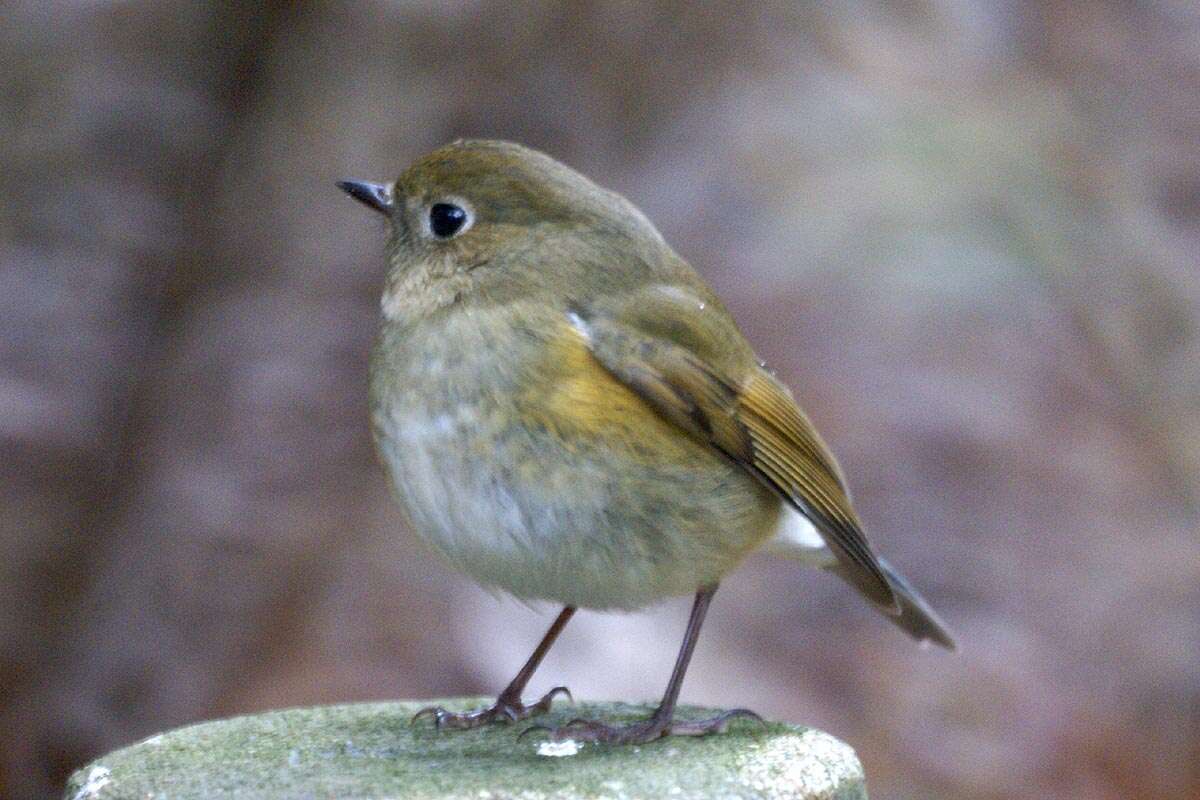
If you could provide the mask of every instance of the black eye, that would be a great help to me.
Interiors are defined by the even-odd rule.
[[[448,203],[437,203],[432,206],[429,213],[430,229],[436,237],[444,239],[450,238],[460,231],[468,219],[467,211],[456,205]]]

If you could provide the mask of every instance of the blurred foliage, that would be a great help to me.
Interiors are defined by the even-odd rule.
[[[543,149],[629,196],[713,283],[778,373],[790,383],[841,456],[872,537],[958,629],[962,654],[920,653],[835,582],[757,558],[723,586],[684,691],[686,701],[734,704],[825,727],[860,750],[876,796],[898,798],[1193,798],[1200,794],[1200,160],[1200,12],[1191,2],[940,1],[795,3],[469,2],[7,2],[0,9],[0,587],[0,797],[54,797],[67,771],[98,753],[171,725],[268,706],[498,690],[535,642],[547,618],[489,597],[437,564],[403,530],[372,455],[365,419],[365,366],[382,274],[381,227],[332,187],[338,177],[390,178],[415,156],[458,135],[509,138]],[[685,615],[672,604],[641,616],[580,615],[538,677],[589,696],[656,697],[667,675]]]

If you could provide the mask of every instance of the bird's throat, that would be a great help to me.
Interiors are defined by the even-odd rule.
[[[426,261],[405,269],[395,269],[387,278],[381,298],[381,312],[388,321],[401,323],[414,322],[462,300],[475,288],[475,282],[469,272],[457,269],[447,260],[438,259]]]

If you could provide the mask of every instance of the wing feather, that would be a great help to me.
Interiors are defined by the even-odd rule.
[[[835,458],[784,386],[755,363],[742,375],[722,374],[687,348],[607,318],[588,318],[572,313],[573,324],[586,339],[591,352],[607,370],[639,394],[663,416],[712,444],[761,480],[812,522],[839,559],[843,576],[886,611],[899,614],[899,606],[883,567],[868,543],[849,498],[844,479]]]

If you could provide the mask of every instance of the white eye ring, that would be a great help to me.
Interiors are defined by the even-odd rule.
[[[470,205],[459,197],[448,197],[440,199],[424,208],[421,219],[423,232],[427,237],[443,241],[455,238],[464,233],[473,226],[475,215]]]

